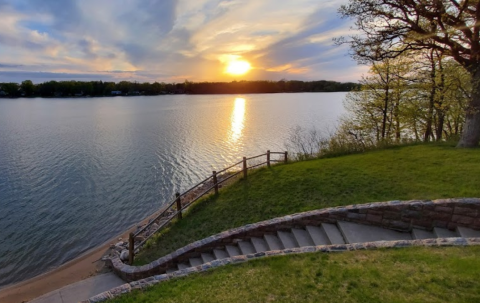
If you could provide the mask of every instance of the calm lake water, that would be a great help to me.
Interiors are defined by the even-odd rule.
[[[289,130],[297,125],[322,129],[335,127],[338,118],[344,111],[342,103],[346,93],[305,93],[301,94],[227,95],[128,97],[75,99],[0,99],[0,286],[24,280],[54,268],[113,237],[160,208],[162,204],[172,199],[175,192],[185,190],[210,174],[240,160],[244,156],[251,156],[263,153],[267,150],[284,151]]]

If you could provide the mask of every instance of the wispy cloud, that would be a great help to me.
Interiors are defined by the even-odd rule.
[[[332,38],[347,33],[350,24],[336,16],[336,10],[343,1],[313,0],[294,0],[288,1],[266,0],[261,1],[251,0],[125,0],[121,1],[71,0],[0,0],[0,81],[12,81],[21,77],[29,78],[37,82],[51,79],[86,79],[154,81],[182,81],[186,79],[196,81],[228,81],[234,78],[223,73],[225,67],[223,58],[230,56],[241,57],[251,62],[255,69],[240,78],[245,79],[301,79],[305,80],[328,79],[351,81],[358,79],[363,69],[347,56],[347,49],[333,45]]]

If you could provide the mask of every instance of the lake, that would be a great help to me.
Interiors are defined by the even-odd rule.
[[[173,198],[175,192],[185,190],[210,174],[240,160],[244,156],[252,156],[270,151],[284,151],[290,129],[298,125],[306,128],[333,129],[344,110],[342,102],[346,93],[304,93],[300,94],[200,95],[179,95],[62,99],[0,99],[0,286],[18,282],[52,269],[105,242],[155,211]]]

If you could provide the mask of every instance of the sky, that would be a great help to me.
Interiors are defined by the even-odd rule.
[[[368,68],[358,64],[349,56],[347,46],[336,46],[332,38],[351,34],[352,21],[340,18],[337,13],[338,7],[347,0],[118,0],[0,0],[0,82],[19,82],[28,79],[36,83],[52,80],[76,80],[83,81],[98,80],[119,82],[123,80],[143,82],[225,81],[242,80],[317,80],[358,81]],[[248,73],[241,75],[232,75],[225,72],[229,62],[243,60],[249,62],[252,68]]]

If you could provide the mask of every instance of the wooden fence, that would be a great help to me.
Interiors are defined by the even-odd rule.
[[[182,217],[182,212],[192,204],[213,190],[217,195],[221,184],[240,174],[246,179],[248,170],[264,165],[270,166],[273,162],[282,162],[287,163],[288,159],[288,152],[270,152],[269,150],[264,154],[254,156],[249,158],[245,157],[240,161],[220,171],[213,171],[211,175],[202,181],[193,186],[182,194],[178,193],[175,194],[175,199],[163,206],[162,211],[152,219],[144,226],[140,228],[135,232],[129,234],[129,264],[133,264],[135,255],[148,240],[156,233],[160,231],[168,225],[172,220],[176,218],[181,221]],[[247,165],[248,161],[255,160],[266,156],[266,160],[262,162],[253,164],[249,166]],[[242,165],[241,169],[233,172],[229,171],[240,165]],[[284,157],[277,159],[272,159],[272,155],[279,155]],[[187,201],[181,201],[186,199],[188,197],[192,197]]]

